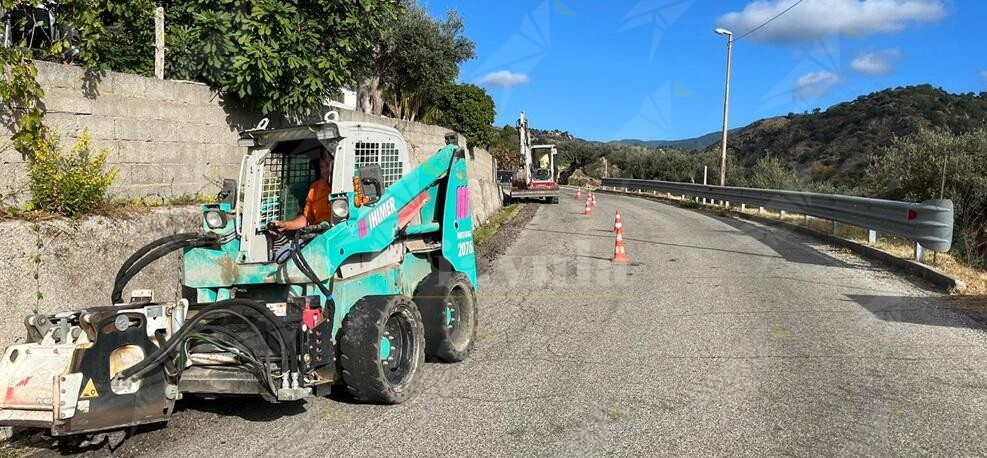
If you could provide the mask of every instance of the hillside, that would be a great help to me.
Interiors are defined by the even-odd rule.
[[[611,143],[632,146],[641,146],[649,148],[671,148],[685,150],[703,150],[715,144],[718,144],[721,138],[721,131],[717,131],[697,137],[679,140],[649,140],[627,139],[617,140]],[[730,134],[735,133],[738,129],[733,129]]]
[[[835,105],[826,110],[764,119],[753,123],[733,133],[728,141],[729,150],[738,158],[741,166],[748,168],[765,155],[773,155],[791,166],[803,177],[815,182],[828,181],[838,184],[852,183],[861,177],[866,166],[881,148],[890,145],[893,138],[911,135],[922,129],[946,129],[954,133],[966,132],[987,123],[987,93],[973,94],[951,94],[930,85],[921,85],[883,90]],[[719,141],[706,150],[718,150]]]

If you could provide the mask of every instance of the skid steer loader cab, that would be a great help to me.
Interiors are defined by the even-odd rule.
[[[319,178],[318,159],[321,155],[328,155],[333,161],[330,198],[333,216],[330,225],[349,215],[350,206],[358,204],[349,199],[347,194],[354,192],[354,178],[360,168],[376,166],[381,170],[382,191],[400,179],[411,168],[407,144],[397,130],[383,126],[353,122],[334,122],[311,126],[249,132],[243,134],[241,143],[249,148],[241,168],[242,192],[236,212],[238,232],[241,237],[238,262],[243,263],[264,263],[273,261],[277,248],[278,239],[269,235],[268,224],[278,220],[290,219],[302,213],[310,186]]]
[[[78,435],[88,441],[107,440],[106,432],[141,424],[167,421],[182,395],[258,395],[272,402],[286,402],[328,393],[332,386],[343,384],[360,401],[397,404],[411,397],[420,383],[420,366],[426,356],[450,362],[464,360],[472,350],[476,334],[476,276],[467,160],[454,134],[446,139],[447,144],[414,168],[410,165],[408,144],[397,130],[372,123],[327,122],[293,128],[245,131],[240,140],[245,152],[237,179],[224,182],[220,203],[203,205],[201,231],[163,237],[138,250],[119,267],[108,305],[77,305],[80,309],[26,318],[27,342],[8,346],[0,363],[0,424],[46,428],[55,436]],[[124,288],[144,267],[176,250],[182,250],[182,300],[157,303],[153,291],[132,291],[130,302],[123,299]],[[328,219],[295,231],[272,230],[271,222],[293,218],[303,211],[310,186],[320,177],[319,158],[333,159]]]

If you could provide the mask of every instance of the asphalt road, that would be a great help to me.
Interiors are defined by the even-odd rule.
[[[398,406],[359,405],[342,395],[298,405],[274,406],[255,400],[187,403],[167,427],[132,436],[118,454],[164,457],[206,456],[531,455],[900,455],[923,454],[980,455],[987,453],[987,341],[979,323],[950,308],[949,300],[919,284],[794,233],[628,197],[601,194],[593,216],[581,216],[582,204],[567,192],[559,205],[544,205],[481,279],[480,341],[472,359],[456,365],[428,364],[424,374],[427,386],[414,400]],[[622,211],[630,266],[612,266],[614,209]]]

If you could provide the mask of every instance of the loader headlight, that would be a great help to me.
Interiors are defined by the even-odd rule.
[[[207,226],[211,229],[220,229],[226,226],[227,222],[226,217],[224,213],[218,210],[210,210],[204,213],[204,218]]]
[[[348,218],[349,214],[349,205],[348,200],[344,197],[338,197],[330,200],[330,208],[333,215],[334,221],[339,221]]]

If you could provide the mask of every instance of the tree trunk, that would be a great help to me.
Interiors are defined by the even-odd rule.
[[[358,88],[358,109],[365,114],[371,114],[374,108],[372,100],[372,96],[370,92],[370,83],[368,78],[360,84]]]

